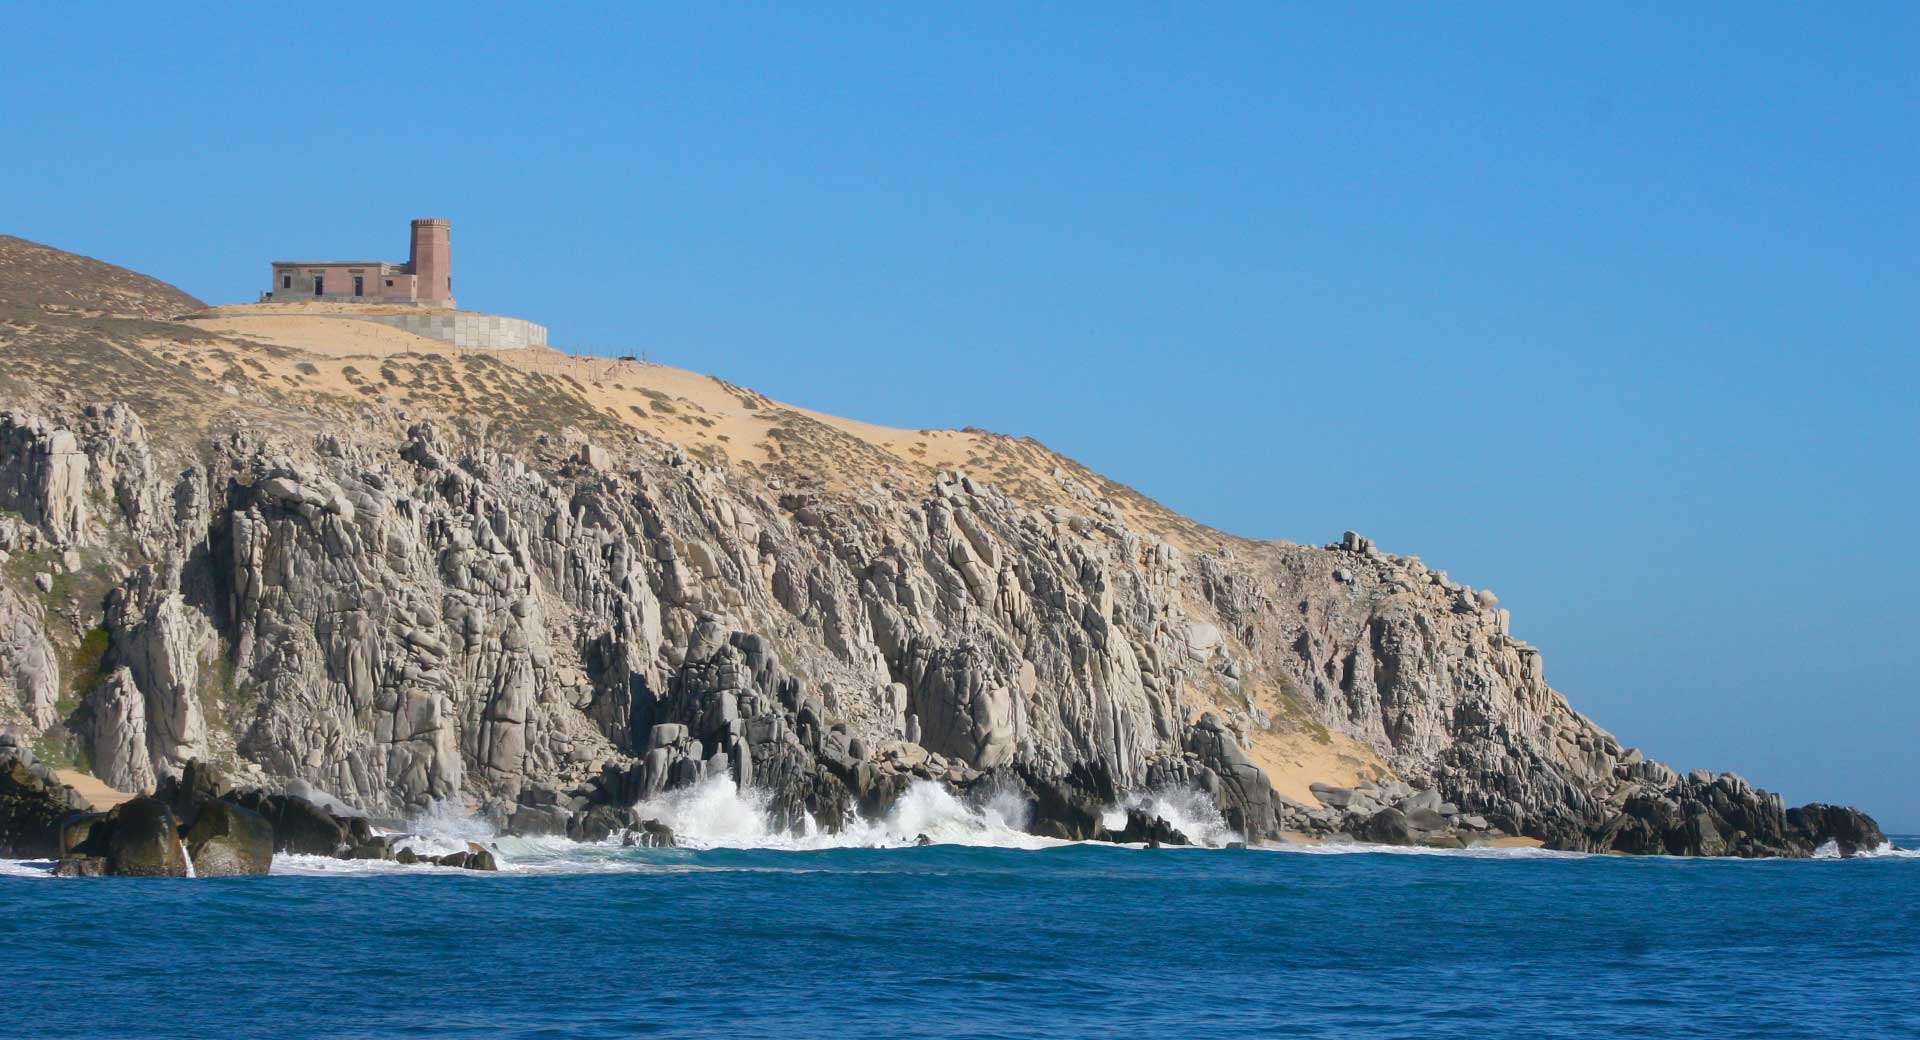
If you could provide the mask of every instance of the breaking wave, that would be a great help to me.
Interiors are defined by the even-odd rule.
[[[797,833],[772,826],[767,794],[757,791],[739,792],[730,778],[719,776],[639,802],[634,808],[641,818],[657,820],[672,828],[680,845],[693,849],[759,849],[800,851],[839,848],[898,848],[916,845],[924,835],[929,843],[1012,848],[1040,848],[1066,843],[1026,833],[1026,808],[1018,798],[999,794],[976,804],[960,799],[941,785],[915,780],[881,819],[858,819],[837,833],[824,833],[811,818],[804,820]]]
[[[1138,809],[1164,820],[1196,845],[1218,848],[1242,841],[1243,837],[1230,828],[1211,799],[1196,789],[1175,787],[1127,794],[1119,804],[1108,809],[1103,818],[1103,825],[1110,830],[1119,830],[1125,827],[1127,810]]]
[[[837,833],[827,833],[808,817],[794,830],[774,826],[767,792],[738,790],[730,778],[721,775],[640,801],[633,807],[640,818],[658,820],[674,830],[678,849],[627,848],[618,835],[600,843],[578,843],[559,836],[525,837],[498,834],[488,820],[455,803],[438,803],[398,828],[395,846],[429,858],[463,850],[472,841],[493,849],[502,874],[647,873],[750,869],[780,872],[789,869],[767,861],[751,866],[717,864],[697,854],[709,850],[803,852],[848,849],[903,849],[922,844],[1031,851],[1077,844],[1028,833],[1027,807],[1022,798],[1004,793],[964,799],[936,782],[914,781],[879,819],[858,818]],[[1103,814],[1102,824],[1113,831],[1125,827],[1127,810],[1137,809],[1163,819],[1199,846],[1218,848],[1241,842],[1209,798],[1195,789],[1167,788],[1128,794]],[[1308,856],[1385,855],[1512,859],[1584,859],[1590,854],[1511,845],[1445,849],[1387,846],[1355,842],[1294,842],[1254,846],[1262,851]],[[381,874],[487,876],[459,868],[285,854],[274,856],[274,874],[322,876]],[[52,862],[45,860],[0,860],[0,877],[51,877]],[[1860,852],[1852,860],[1920,859],[1920,850],[1887,845]],[[1840,861],[1838,849],[1830,843],[1815,852],[1816,860]]]
[[[1906,859],[1920,859],[1920,849],[1895,847],[1890,841],[1872,850],[1859,849],[1854,858],[1874,859],[1881,858]]]

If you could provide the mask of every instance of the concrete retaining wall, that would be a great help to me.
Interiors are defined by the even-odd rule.
[[[464,347],[499,349],[512,349],[546,345],[548,330],[543,326],[520,319],[491,315],[440,310],[403,314],[338,315],[358,320],[381,323],[419,335]]]

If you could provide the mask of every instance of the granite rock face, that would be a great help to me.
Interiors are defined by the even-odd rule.
[[[50,596],[10,577],[0,592],[0,719],[33,736],[71,732],[109,783],[139,792],[180,776],[192,759],[214,759],[262,784],[302,782],[377,813],[399,815],[462,801],[525,833],[618,834],[635,822],[588,815],[718,775],[766,792],[780,819],[835,828],[856,812],[879,813],[915,779],[1028,797],[1039,829],[1097,837],[1101,799],[1168,784],[1206,791],[1234,829],[1256,841],[1289,831],[1441,844],[1501,833],[1533,835],[1557,846],[1698,854],[1805,855],[1830,839],[1845,851],[1872,843],[1878,828],[1849,810],[1786,810],[1730,773],[1696,782],[1643,758],[1571,708],[1546,682],[1539,650],[1514,638],[1496,598],[1351,533],[1329,547],[1235,541],[1200,548],[1138,529],[1095,491],[1076,509],[1030,503],[955,471],[913,488],[876,480],[804,487],[690,459],[675,445],[641,437],[613,446],[562,431],[508,447],[466,426],[309,417],[296,427],[153,435],[125,403],[0,414],[0,550],[59,560],[74,553],[109,580],[103,597],[69,607],[107,640],[95,674],[72,676],[80,706],[63,714]],[[1291,730],[1342,739],[1378,757],[1381,788],[1316,788],[1317,806],[1283,798],[1256,752],[1267,735]]]

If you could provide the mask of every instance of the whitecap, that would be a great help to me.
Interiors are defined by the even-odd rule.
[[[1282,842],[1257,846],[1260,850],[1294,854],[1324,855],[1385,854],[1487,859],[1585,859],[1595,854],[1527,846],[1496,846],[1486,845],[1455,849],[1414,846],[1395,846],[1355,842],[1329,842],[1320,843],[1300,842]]]
[[[896,848],[915,845],[923,834],[931,843],[1033,849],[1065,843],[1026,833],[1026,809],[1019,799],[1001,793],[979,802],[964,801],[940,784],[914,780],[881,819],[856,819],[837,833],[824,832],[811,817],[801,819],[798,833],[772,826],[767,792],[756,790],[741,793],[728,776],[713,776],[693,785],[640,801],[633,809],[641,818],[656,820],[672,828],[679,844],[690,849],[759,849],[801,851],[836,848]]]
[[[51,877],[54,862],[50,860],[10,860],[0,859],[0,877]]]
[[[1137,809],[1162,819],[1197,846],[1219,848],[1244,840],[1228,825],[1211,799],[1198,789],[1184,787],[1168,787],[1128,794],[1104,813],[1102,823],[1109,830],[1119,831],[1125,827],[1127,810]]]
[[[1889,841],[1873,849],[1864,849],[1858,850],[1853,858],[1860,859],[1878,859],[1882,858],[1903,859],[1920,859],[1920,849],[1898,848]]]

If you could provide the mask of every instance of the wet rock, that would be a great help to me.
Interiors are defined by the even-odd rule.
[[[232,786],[222,770],[197,758],[188,762],[178,778],[169,778],[160,782],[155,790],[155,796],[167,802],[170,808],[185,827],[192,828],[202,808],[232,792]]]
[[[1231,828],[1253,841],[1271,838],[1279,833],[1278,799],[1265,772],[1248,757],[1233,732],[1217,714],[1207,711],[1187,732],[1186,747],[1206,770],[1201,784],[1214,798]]]
[[[395,855],[390,843],[378,839],[358,843],[338,854],[338,858],[357,860],[388,861],[393,859]]]
[[[1047,776],[1021,771],[1019,777],[1028,793],[1028,817],[1030,830],[1037,835],[1073,841],[1094,840],[1103,833],[1105,806],[1118,799],[1118,793],[1110,777],[1094,764],[1081,764],[1063,775]]]
[[[188,861],[179,836],[178,822],[166,803],[151,797],[139,797],[117,806],[103,823],[107,831],[106,870],[110,876],[153,876],[184,877],[188,875]]]
[[[266,875],[270,872],[275,833],[270,822],[258,814],[227,801],[211,800],[196,806],[194,823],[187,828],[186,839],[189,855],[197,875],[203,877]]]
[[[108,812],[80,812],[67,816],[59,826],[59,856],[104,856],[106,852],[106,836],[108,832]]]
[[[573,821],[568,833],[569,837],[576,841],[597,843],[638,825],[638,820],[632,809],[600,804]]]
[[[1378,844],[1401,846],[1414,844],[1414,833],[1407,814],[1396,808],[1389,807],[1381,810],[1366,819],[1353,833],[1362,841]]]
[[[519,806],[508,820],[507,832],[512,835],[526,837],[549,836],[565,836],[575,829],[573,814],[557,806]]]
[[[103,858],[90,856],[67,856],[62,858],[55,864],[54,875],[62,877],[108,877],[107,861]]]
[[[676,837],[671,827],[657,820],[640,820],[634,828],[626,833],[623,838],[623,845],[628,846],[670,848],[677,846]]]
[[[348,821],[334,816],[306,799],[291,795],[272,795],[256,791],[242,793],[235,798],[236,803],[268,820],[274,832],[274,852],[332,857],[350,849],[356,842]]]
[[[498,871],[497,860],[492,851],[476,843],[469,842],[467,850],[441,856],[431,861],[437,865],[479,871]]]
[[[1786,811],[1786,819],[1790,829],[1799,842],[1817,849],[1830,841],[1834,843],[1841,855],[1850,857],[1861,851],[1873,851],[1887,844],[1887,838],[1879,826],[1870,816],[1849,807],[1814,803]]]
[[[60,853],[60,822],[81,806],[76,796],[47,769],[34,763],[30,754],[16,749],[0,753],[0,858],[50,858]]]
[[[1106,830],[1102,836],[1103,840],[1126,844],[1145,844],[1152,848],[1164,845],[1190,845],[1190,840],[1165,819],[1137,808],[1128,808],[1126,812],[1126,823],[1120,830]]]

